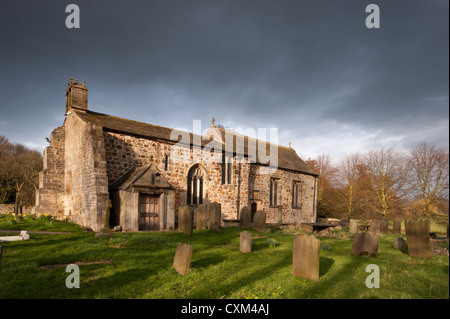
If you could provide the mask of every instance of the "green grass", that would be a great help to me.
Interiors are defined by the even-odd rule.
[[[71,229],[72,233],[61,235],[31,234],[29,241],[3,242],[3,256],[0,277],[0,298],[191,298],[195,299],[244,298],[299,298],[303,299],[330,298],[449,298],[449,258],[436,256],[431,260],[422,260],[409,257],[406,252],[393,249],[394,235],[382,235],[378,258],[350,256],[352,241],[334,238],[318,237],[321,241],[320,262],[320,279],[316,283],[291,275],[293,235],[277,231],[262,233],[252,231],[253,235],[262,237],[253,240],[253,252],[245,255],[239,251],[239,228],[226,228],[219,232],[200,230],[195,230],[192,237],[176,232],[142,233],[116,233],[113,238],[97,237],[92,233],[83,232],[72,224],[67,225],[53,223],[51,230],[56,231]],[[190,274],[179,276],[172,267],[177,242],[192,244],[194,248]],[[111,261],[103,264],[80,265],[80,289],[68,289],[65,285],[66,276],[65,267],[45,269],[40,266],[94,261]],[[380,269],[380,289],[370,289],[365,286],[366,277],[370,274],[364,271],[369,264],[377,264]],[[30,231],[35,226],[40,228],[38,220],[30,220],[28,226]],[[2,221],[0,229],[5,229]]]

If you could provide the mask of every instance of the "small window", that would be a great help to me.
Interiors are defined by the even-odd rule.
[[[292,194],[292,208],[297,208],[297,209],[301,208],[302,204],[302,183],[298,181],[294,181],[293,183]]]
[[[165,169],[166,172],[168,169],[169,156],[167,155],[165,155],[165,165],[164,163],[165,167],[164,169]]]
[[[222,159],[222,184],[231,184],[232,182],[232,158],[227,156],[224,155],[226,154],[223,154]]]
[[[278,196],[278,189],[279,179],[271,178],[270,183],[270,207],[277,207],[278,203],[277,204]]]

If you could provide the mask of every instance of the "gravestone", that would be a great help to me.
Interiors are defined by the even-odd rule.
[[[358,224],[356,220],[352,219],[351,218],[349,225],[349,232],[353,234],[359,233],[358,232]]]
[[[207,221],[208,213],[207,208],[204,204],[200,204],[197,209],[196,216],[197,220],[196,227],[198,229],[207,229]]]
[[[319,278],[320,247],[320,241],[313,235],[299,234],[294,238],[293,243],[293,253],[292,276],[299,276],[316,282]]]
[[[405,225],[406,235],[408,247],[408,252],[409,256],[427,259],[432,259],[432,253],[430,240],[429,233],[429,223],[425,221],[419,221],[405,221]]]
[[[193,246],[186,244],[182,243],[178,243],[174,259],[173,266],[177,273],[183,275],[187,274],[190,270],[191,259],[192,259]]]
[[[401,220],[397,220],[397,219],[393,221],[393,233],[396,234],[401,234]]]
[[[369,228],[369,232],[376,235],[381,233],[381,220],[377,220],[373,219],[375,220],[371,220]]]
[[[112,231],[109,226],[110,218],[110,210],[112,206],[111,202],[112,201],[108,199],[107,201],[106,208],[104,223],[103,227],[101,228],[100,232],[95,235],[97,237],[111,237],[113,236]]]
[[[218,202],[214,202],[210,204],[209,209],[209,227],[207,227],[211,230],[219,231],[221,226],[220,227],[221,219],[221,206]]]
[[[406,244],[405,240],[401,237],[396,237],[394,240],[394,248],[400,250],[402,250],[406,248]]]
[[[178,226],[179,231],[191,236],[193,231],[193,209],[187,206],[179,207]]]
[[[253,229],[261,232],[265,232],[266,228],[266,213],[263,211],[257,211],[254,216],[253,221]]]
[[[243,253],[250,253],[252,249],[252,236],[251,232],[247,231],[243,231],[241,232],[240,233],[240,251]]]
[[[378,250],[379,242],[379,234],[367,233],[359,233],[355,234],[353,242],[351,254],[357,256],[366,256],[376,258]]]
[[[242,208],[240,214],[240,222],[239,220],[240,227],[245,228],[250,228],[251,224],[251,209],[247,206],[246,206]]]
[[[388,232],[388,220],[381,220],[380,223],[380,233],[385,234],[389,233]]]

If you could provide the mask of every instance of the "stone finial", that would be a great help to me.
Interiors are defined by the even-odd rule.
[[[73,77],[71,77],[69,84],[69,85],[73,84]]]
[[[291,142],[289,140],[289,148],[293,148],[291,146]]]
[[[211,124],[212,122],[211,127],[215,127],[215,119],[216,118],[212,117]]]
[[[76,77],[75,82],[75,84],[78,85],[79,83],[78,84],[78,79]]]
[[[85,87],[86,87],[86,83],[84,79],[83,82],[82,86]]]

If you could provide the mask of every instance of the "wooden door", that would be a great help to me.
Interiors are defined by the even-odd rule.
[[[139,194],[139,230],[160,230],[160,220],[159,203],[159,199],[160,195]]]

